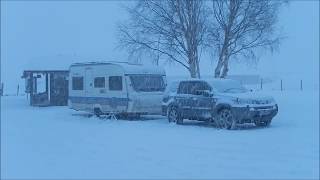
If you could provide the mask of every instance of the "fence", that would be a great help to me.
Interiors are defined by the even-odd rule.
[[[316,77],[311,78],[307,78],[298,74],[289,74],[282,77],[268,77],[262,78],[261,76],[257,75],[235,75],[229,76],[226,78],[236,80],[243,84],[243,85],[249,89],[256,90],[264,90],[271,91],[269,90],[282,91],[316,91],[314,90],[319,91],[319,79]],[[167,76],[167,80],[170,85],[171,80],[172,81],[182,80],[188,78],[188,76],[174,76],[170,75],[172,76]],[[200,78],[204,79],[213,79],[214,77],[209,75],[205,75]]]
[[[243,84],[247,87],[251,89],[258,90],[273,90],[282,91],[293,90],[297,91],[312,90],[319,90],[319,82],[315,82],[311,80],[299,79],[280,79],[272,80],[260,79],[260,82],[255,84]]]

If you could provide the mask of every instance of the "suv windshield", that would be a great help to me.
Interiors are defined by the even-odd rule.
[[[237,81],[230,80],[226,80],[224,81],[214,81],[210,83],[214,89],[215,89],[219,92],[224,93],[243,93],[249,91]]]
[[[163,76],[159,75],[130,75],[130,79],[132,83],[134,90],[138,92],[147,92],[160,91],[164,91],[165,89],[165,85],[164,81]]]

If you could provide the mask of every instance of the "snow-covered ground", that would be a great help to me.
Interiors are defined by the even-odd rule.
[[[115,178],[237,178],[243,179],[248,178],[260,179],[273,178],[299,179],[314,178],[319,178],[319,91],[269,91],[275,98],[279,105],[279,112],[269,128],[257,128],[249,125],[237,130],[220,130],[200,122],[189,122],[185,125],[169,124],[166,118],[159,116],[146,116],[137,121],[117,120],[109,120],[103,121],[97,118],[80,116],[79,113],[64,107],[48,107],[44,108],[30,107],[25,97],[1,97],[1,178],[47,179],[68,178],[80,179]]]

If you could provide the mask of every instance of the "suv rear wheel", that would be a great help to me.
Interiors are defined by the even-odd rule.
[[[227,108],[223,108],[225,109],[221,109],[218,113],[218,117],[216,119],[216,123],[218,127],[226,129],[230,129],[233,128],[235,122],[234,121],[234,120],[231,110]]]
[[[173,122],[177,124],[182,124],[183,122],[183,120],[180,115],[177,108],[175,107],[170,107],[168,113],[168,118],[169,122]]]

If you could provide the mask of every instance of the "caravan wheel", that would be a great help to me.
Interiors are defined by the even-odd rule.
[[[95,114],[98,118],[99,117],[103,114],[100,108],[94,108],[94,116]]]

